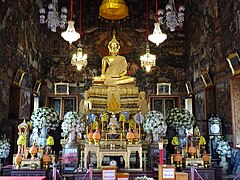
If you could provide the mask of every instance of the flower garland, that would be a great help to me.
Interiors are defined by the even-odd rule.
[[[85,129],[85,124],[82,114],[78,113],[80,112],[72,111],[67,112],[64,116],[64,120],[61,127],[63,131],[61,134],[62,137],[64,137],[68,136],[70,132],[74,130],[78,133],[80,133],[84,131]]]
[[[166,121],[169,126],[174,129],[178,129],[182,127],[182,128],[187,129],[191,129],[195,123],[195,117],[187,110],[186,109],[174,108],[175,109],[171,109],[171,110],[167,116]]]
[[[199,143],[199,145],[203,145],[201,146],[206,145],[206,141],[204,137],[202,136],[200,136]]]
[[[143,127],[146,132],[148,133],[152,133],[153,135],[158,134],[163,137],[164,136],[166,135],[167,125],[165,121],[165,119],[162,113],[158,111],[150,111],[145,115],[145,119],[143,123]]]
[[[6,135],[4,135],[0,137],[0,158],[7,158],[9,156],[10,148],[9,139],[7,139]]]
[[[175,135],[172,139],[171,144],[175,146],[177,146],[179,143],[177,135],[176,137]]]
[[[40,130],[44,128],[48,130],[57,130],[55,129],[59,126],[60,120],[57,113],[54,109],[47,107],[40,107],[32,113],[31,118],[31,122],[33,126],[34,127]]]
[[[228,143],[229,142],[225,141],[223,139],[219,141],[218,144],[216,151],[220,156],[226,156],[230,158],[231,156],[231,148]]]
[[[46,141],[46,145],[51,146],[55,145],[54,144],[54,138],[52,136],[48,136],[47,140]]]

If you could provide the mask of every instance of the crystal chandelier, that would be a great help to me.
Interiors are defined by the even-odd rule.
[[[87,61],[87,54],[83,54],[81,41],[79,41],[77,52],[74,54],[73,55],[71,60],[71,64],[75,66],[75,65],[77,66],[77,70],[79,70],[79,71],[84,67],[86,66],[88,62]],[[80,5],[79,26],[80,34],[81,34],[82,18],[82,0],[80,0]]]
[[[74,54],[73,55],[71,60],[71,64],[74,65],[78,66],[77,67],[77,70],[81,70],[83,66],[84,67],[86,66],[88,62],[87,61],[87,54],[83,54],[82,47],[81,41],[80,43],[79,41],[77,52]]]
[[[157,14],[161,16],[158,19],[160,24],[164,24],[166,22],[167,27],[169,28],[171,32],[175,31],[175,29],[177,26],[181,27],[183,26],[184,18],[184,13],[185,9],[184,5],[180,5],[178,11],[178,13],[176,9],[174,0],[169,0],[169,2],[166,6],[166,14],[163,9],[159,9]]]
[[[71,44],[73,44],[71,43],[79,39],[80,38],[80,34],[75,31],[74,25],[74,21],[72,21],[72,16],[73,4],[73,0],[71,0],[70,11],[71,9],[70,14],[70,21],[68,21],[68,25],[67,30],[61,33],[61,35],[64,39],[65,40],[69,42]]]
[[[148,37],[149,41],[153,42],[154,43],[158,46],[161,43],[167,39],[167,35],[163,33],[162,32],[160,26],[160,24],[158,22],[158,16],[157,12],[158,4],[158,0],[156,0],[156,23],[154,23],[154,30],[152,35],[151,33]]]
[[[147,72],[148,72],[150,71],[152,66],[156,66],[156,56],[151,54],[150,53],[149,45],[147,43],[146,48],[146,53],[144,55],[140,56],[141,66],[141,67],[145,67]]]
[[[48,12],[47,19],[45,14],[46,12],[45,8],[41,8],[39,11],[40,15],[40,23],[42,24],[47,23],[48,27],[49,28],[50,28],[52,32],[56,32],[56,30],[58,26],[63,29],[64,29],[67,21],[67,9],[66,7],[62,7],[61,12],[61,14],[59,18],[58,7],[58,0],[52,0],[52,4],[51,2],[48,6]]]
[[[148,45],[148,40],[146,37],[146,43],[147,41],[146,48],[146,53],[144,55],[140,56],[141,66],[141,67],[146,68],[147,73],[148,72],[150,71],[152,66],[156,66],[156,56],[151,54],[150,55],[149,43]],[[148,0],[146,0],[146,35],[148,38]]]

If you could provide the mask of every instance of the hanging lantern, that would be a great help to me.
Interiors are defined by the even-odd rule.
[[[99,15],[104,18],[106,19],[113,20],[119,20],[124,18],[128,16],[128,8],[125,3],[124,0],[103,0],[101,5],[99,9]]]

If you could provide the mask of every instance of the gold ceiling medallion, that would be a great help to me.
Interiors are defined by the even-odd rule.
[[[125,3],[124,0],[103,0],[101,5],[99,9],[99,15],[104,18],[106,19],[113,20],[119,20],[124,18],[128,16],[128,8]]]

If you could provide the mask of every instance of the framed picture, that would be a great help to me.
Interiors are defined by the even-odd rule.
[[[238,53],[233,53],[231,54],[226,58],[229,64],[229,66],[231,70],[233,75],[238,74],[240,73],[240,61]]]
[[[69,83],[65,83],[61,82],[59,83],[54,83],[55,91],[55,95],[69,95]]]
[[[33,89],[33,93],[38,94],[40,89],[41,83],[41,81],[39,80],[37,80],[34,85]]]
[[[213,84],[211,79],[208,73],[208,71],[202,71],[201,76],[202,79],[206,89],[206,87],[209,87],[213,85]]]
[[[28,119],[30,118],[30,114],[31,98],[31,91],[27,89],[23,89],[23,87],[20,92],[20,100],[19,115],[19,119]]]
[[[176,108],[176,107],[179,108],[181,107],[180,100],[180,96],[149,96],[150,109],[151,111],[156,110],[161,112],[165,115],[167,115],[171,109]]]
[[[187,81],[185,84],[188,95],[192,95],[193,93],[193,89],[190,81]]]
[[[171,95],[171,83],[158,83],[157,86],[157,95]]]
[[[13,84],[18,85],[16,86],[21,86],[22,81],[25,73],[22,69],[18,69],[14,78]]]

